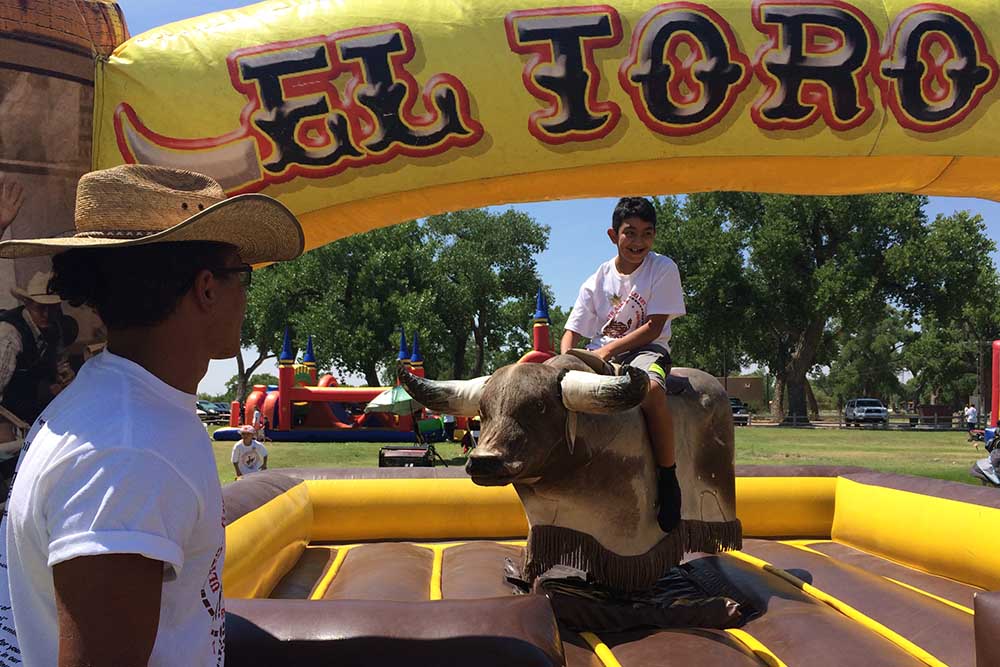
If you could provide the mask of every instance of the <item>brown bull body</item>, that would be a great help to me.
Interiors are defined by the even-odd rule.
[[[682,492],[682,523],[668,535],[661,532],[656,519],[656,468],[643,417],[638,405],[646,391],[645,375],[633,371],[630,378],[607,378],[616,388],[579,407],[567,397],[576,382],[601,382],[605,379],[581,375],[601,366],[594,358],[579,354],[554,357],[544,364],[517,364],[501,368],[487,381],[480,379],[473,401],[463,403],[465,411],[477,403],[482,422],[480,441],[469,457],[467,470],[475,483],[485,485],[513,484],[524,506],[530,527],[523,574],[530,581],[555,564],[567,565],[587,571],[595,581],[622,590],[647,589],[670,568],[679,563],[685,551],[713,551],[740,547],[741,533],[735,510],[734,433],[728,398],[719,383],[707,373],[692,369],[674,369],[669,383],[685,390],[668,398],[675,425],[678,476]],[[432,409],[445,411],[458,405],[451,390],[462,383],[435,383],[401,376],[412,396]]]

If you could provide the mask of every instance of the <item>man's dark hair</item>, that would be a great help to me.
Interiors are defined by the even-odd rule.
[[[657,220],[655,210],[652,204],[648,199],[641,197],[623,197],[618,202],[614,210],[612,217],[612,227],[616,234],[618,233],[622,224],[626,219],[634,217],[638,218],[653,225],[655,230]]]
[[[224,268],[228,255],[235,249],[226,243],[189,241],[160,243],[114,248],[71,249],[53,257],[53,273],[48,290],[74,306],[88,305],[95,309],[106,326],[115,329],[155,325],[164,321],[173,313],[181,298],[193,285],[199,271]]]

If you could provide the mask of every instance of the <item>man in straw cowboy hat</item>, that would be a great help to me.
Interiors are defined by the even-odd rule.
[[[50,289],[71,304],[94,306],[108,330],[108,349],[84,363],[75,380],[45,408],[28,433],[8,505],[5,548],[0,555],[0,647],[18,645],[24,665],[110,665],[219,666],[224,662],[224,615],[221,579],[225,549],[222,500],[213,453],[206,432],[195,414],[195,391],[211,360],[237,354],[252,263],[292,259],[303,251],[302,230],[293,215],[277,201],[257,193],[228,198],[213,179],[190,172],[136,164],[85,174],[78,186],[73,237],[0,242],[0,257],[55,254]],[[10,604],[2,599],[9,587]]]

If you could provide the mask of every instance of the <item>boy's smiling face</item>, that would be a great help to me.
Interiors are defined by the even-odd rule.
[[[608,230],[608,236],[618,249],[620,269],[625,273],[629,273],[640,265],[652,248],[655,238],[656,232],[654,224],[636,217],[630,217],[623,220],[617,234],[613,228]]]

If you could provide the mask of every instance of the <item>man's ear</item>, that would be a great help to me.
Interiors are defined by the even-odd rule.
[[[617,245],[618,237],[618,233],[612,228],[608,228],[607,234],[613,245]]]
[[[202,269],[197,274],[193,282],[191,293],[195,303],[200,310],[207,311],[212,309],[220,297],[218,281],[213,273],[207,269]]]

